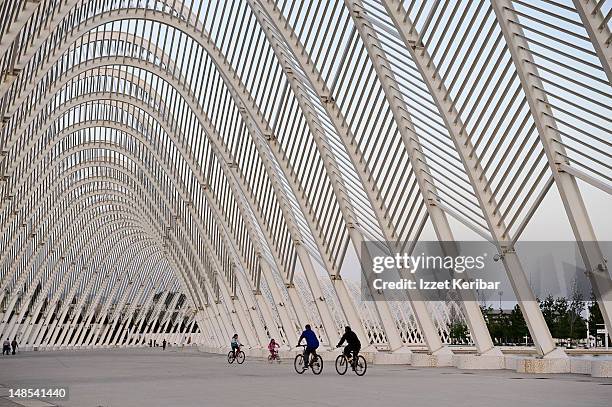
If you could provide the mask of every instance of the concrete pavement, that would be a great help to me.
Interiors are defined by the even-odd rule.
[[[358,377],[350,372],[345,376],[337,375],[332,362],[326,362],[322,375],[314,376],[310,371],[301,376],[295,374],[291,361],[271,365],[266,361],[248,358],[243,365],[229,365],[223,356],[202,353],[191,349],[171,348],[165,352],[158,348],[111,350],[46,352],[29,352],[0,359],[0,387],[8,388],[68,386],[70,399],[63,401],[44,400],[52,405],[82,407],[181,406],[270,406],[349,406],[353,407],[422,406],[510,407],[523,406],[609,406],[612,399],[612,379],[598,379],[582,375],[526,375],[505,370],[485,371],[467,371],[454,368],[416,368],[408,366],[369,366],[366,376]]]

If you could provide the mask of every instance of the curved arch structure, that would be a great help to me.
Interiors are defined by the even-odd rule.
[[[106,2],[91,0],[1,2],[0,16],[12,16],[0,29],[0,311],[0,334],[19,338],[22,348],[140,346],[163,338],[222,348],[234,331],[252,348],[263,348],[272,336],[291,349],[304,323],[316,324],[325,346],[334,346],[345,323],[371,344],[366,350],[409,354],[410,345],[424,346],[438,365],[449,359],[448,310],[411,293],[398,303],[386,301],[384,293],[372,292],[377,302],[363,302],[353,283],[344,278],[349,268],[370,256],[362,242],[376,239],[387,250],[411,251],[429,226],[449,256],[458,254],[458,227],[492,243],[500,255],[539,354],[546,357],[561,356],[540,311],[515,244],[554,185],[584,260],[608,330],[612,329],[612,283],[580,186],[607,200],[612,192],[612,90],[610,79],[610,8],[590,0],[470,1],[325,0],[301,1],[250,0],[228,1],[125,0]],[[451,310],[464,320],[479,355],[499,356],[473,293],[467,292]]]

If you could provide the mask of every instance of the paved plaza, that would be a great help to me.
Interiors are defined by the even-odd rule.
[[[327,362],[320,377],[308,372],[301,376],[296,374],[290,361],[272,365],[265,361],[248,358],[243,365],[229,365],[223,356],[202,353],[194,350],[166,350],[145,348],[95,351],[30,352],[0,359],[0,385],[3,389],[0,406],[48,406],[52,405],[78,407],[183,406],[284,406],[367,406],[372,407],[395,406],[468,406],[472,407],[539,406],[609,406],[612,398],[612,379],[599,379],[578,375],[523,375],[508,371],[463,371],[453,368],[413,368],[409,366],[370,366],[365,377],[358,377],[349,373],[345,376],[338,376],[331,362]],[[24,401],[16,405],[6,397],[9,388],[57,387],[66,386],[69,392],[68,400],[56,401],[47,400],[50,404]]]

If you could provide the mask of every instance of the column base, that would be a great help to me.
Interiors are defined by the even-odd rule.
[[[593,361],[592,359],[584,358],[570,357],[570,373],[575,374],[591,375],[591,370]]]
[[[591,363],[591,373],[590,371],[592,377],[599,377],[608,378],[612,377],[612,360],[593,360]]]
[[[525,358],[517,360],[516,367],[516,371],[519,373],[533,373],[537,374],[558,373],[570,373],[570,360],[566,353],[561,348],[557,348],[542,358]]]
[[[454,355],[451,349],[446,346],[430,354],[428,353],[414,353],[412,356],[412,366],[419,367],[446,367],[453,366],[453,361]]]
[[[570,357],[570,373],[577,374],[590,375],[593,377],[597,377],[608,378],[612,377],[612,360],[602,360],[587,358]]]
[[[462,354],[454,355],[454,365],[459,369],[481,369],[485,370],[500,369],[505,369],[505,358],[500,349],[495,347],[490,350],[482,354]]]
[[[374,355],[374,364],[391,365],[408,365],[412,363],[413,352],[408,348],[403,346],[391,352],[379,352]]]

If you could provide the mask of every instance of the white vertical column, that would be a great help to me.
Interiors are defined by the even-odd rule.
[[[384,0],[387,9],[391,14],[400,30],[400,34],[418,69],[435,103],[448,131],[449,135],[462,162],[480,206],[492,237],[502,255],[504,265],[511,284],[513,288],[535,344],[540,354],[545,355],[555,350],[555,345],[530,286],[518,257],[508,242],[511,238],[505,234],[505,225],[499,214],[495,210],[496,203],[477,155],[474,151],[470,138],[455,107],[454,102],[448,93],[434,62],[430,59],[427,50],[420,45],[417,32],[403,16],[400,25],[397,11],[403,6],[396,0]],[[475,309],[472,314],[477,314]]]
[[[545,87],[541,80],[529,49],[529,45],[525,40],[520,26],[508,22],[509,18],[517,19],[512,3],[507,0],[493,0],[492,4],[519,77],[550,167],[582,257],[607,329],[612,332],[612,281],[607,265],[591,223],[585,204],[574,176],[566,171],[563,167],[571,167],[559,133],[547,95],[544,91]],[[602,63],[611,55],[607,47],[606,57]]]

